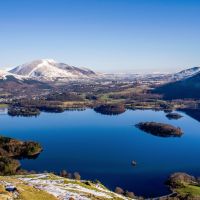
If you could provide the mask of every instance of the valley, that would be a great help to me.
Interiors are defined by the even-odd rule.
[[[61,112],[67,109],[83,109],[87,107],[94,108],[104,105],[111,105],[122,104],[125,108],[132,109],[145,109],[166,110],[189,109],[198,109],[199,102],[198,97],[198,87],[192,81],[198,81],[198,74],[200,68],[196,67],[190,68],[174,74],[153,74],[139,75],[141,74],[120,75],[97,73],[89,69],[70,66],[66,64],[57,62],[52,59],[45,59],[41,60],[38,60],[25,64],[19,66],[12,69],[8,72],[0,72],[0,88],[1,92],[0,97],[0,102],[3,103],[9,104],[9,113],[12,115],[38,115],[40,111],[48,111]],[[187,96],[181,94],[188,89],[185,87],[190,87]],[[173,92],[178,89],[178,92]]]
[[[183,188],[172,190],[176,192],[176,197],[169,196],[169,189],[163,184],[170,174],[181,171],[200,176],[200,172],[195,168],[200,164],[194,160],[199,153],[198,141],[194,138],[199,129],[199,123],[195,121],[199,119],[200,106],[198,80],[200,68],[194,67],[172,74],[114,74],[98,73],[86,68],[80,68],[57,62],[51,59],[42,59],[18,66],[8,71],[0,71],[0,108],[5,109],[0,116],[2,123],[0,133],[9,137],[6,141],[16,141],[22,146],[14,148],[5,143],[7,149],[17,152],[21,147],[23,151],[18,155],[12,155],[2,150],[5,154],[1,159],[2,175],[19,174],[24,177],[10,177],[11,182],[27,178],[36,172],[41,172],[48,181],[52,174],[45,175],[46,171],[59,175],[62,170],[77,171],[88,180],[98,179],[110,189],[104,193],[111,195],[113,199],[126,199],[133,198],[140,199],[140,195],[145,198],[162,196],[167,199],[174,198],[187,198],[182,194]],[[20,141],[39,141],[26,144],[32,149],[38,147],[37,156],[27,160],[28,156],[24,154],[25,148]],[[46,188],[37,176],[33,175],[41,186],[44,193],[53,199],[58,197]],[[94,191],[83,192],[83,199],[102,199]],[[73,189],[61,184],[57,190],[63,189],[67,191],[66,196]],[[76,199],[81,199],[77,192],[69,195]],[[188,161],[182,156],[182,152],[189,154]],[[186,145],[190,145],[190,151],[185,150]],[[190,127],[193,127],[193,133],[189,134]],[[132,166],[132,160],[138,165]],[[102,200],[108,198],[103,194]],[[69,174],[70,181],[74,181]],[[188,194],[188,187],[184,194]],[[185,90],[190,91],[185,95]],[[177,150],[177,142],[180,146]],[[25,183],[19,183],[21,187]],[[18,161],[11,157],[15,156]],[[110,190],[120,193],[116,194]],[[141,144],[145,147],[141,149]],[[0,178],[5,181],[5,177]],[[181,161],[184,165],[180,166]],[[144,132],[153,134],[144,134]],[[11,138],[20,138],[16,140]],[[123,148],[122,152],[119,147]]]

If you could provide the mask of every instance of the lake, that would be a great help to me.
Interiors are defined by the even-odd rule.
[[[132,191],[137,195],[142,195],[148,197],[157,196],[170,193],[164,183],[167,178],[171,173],[180,171],[189,173],[200,176],[200,162],[199,158],[200,152],[200,123],[182,112],[183,118],[176,120],[171,120],[167,119],[164,112],[160,111],[155,112],[150,110],[143,111],[139,110],[134,111],[128,110],[122,114],[113,116],[99,114],[91,109],[83,111],[68,111],[61,113],[42,113],[37,117],[12,117],[5,114],[0,115],[0,132],[2,135],[24,140],[32,140],[40,142],[45,150],[37,158],[30,160],[27,159],[21,160],[22,168],[29,170],[34,170],[39,172],[48,171],[54,171],[58,172],[65,169],[69,172],[73,172],[78,171],[83,179],[100,180],[104,185],[113,190],[117,186],[127,190]],[[133,126],[142,121],[152,121],[168,123],[182,128],[184,132],[183,136],[179,138],[169,137],[171,138],[164,138],[146,134]],[[137,163],[137,167],[133,167],[130,162],[134,159]]]

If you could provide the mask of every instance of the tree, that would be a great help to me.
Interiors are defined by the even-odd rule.
[[[135,196],[133,192],[126,191],[124,195],[127,197],[132,198],[136,197]]]
[[[120,194],[124,194],[124,190],[122,188],[118,187],[115,188],[115,193]]]
[[[60,176],[65,177],[67,177],[68,174],[66,170],[62,170],[60,173]]]
[[[80,180],[81,178],[80,174],[77,172],[74,173],[74,177],[76,180]]]

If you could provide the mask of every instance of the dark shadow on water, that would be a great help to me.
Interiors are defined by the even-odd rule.
[[[39,157],[40,153],[38,153],[38,154],[30,156],[22,156],[24,155],[20,156],[15,156],[12,158],[19,160],[27,159],[30,160],[30,159],[33,160],[37,159]]]
[[[179,111],[183,112],[194,119],[200,122],[200,109],[180,109]]]

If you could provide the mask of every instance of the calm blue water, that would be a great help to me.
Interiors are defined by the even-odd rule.
[[[0,115],[0,134],[24,140],[32,140],[40,142],[43,146],[44,150],[36,160],[21,160],[22,167],[29,170],[35,170],[41,172],[45,170],[52,171],[60,171],[65,168],[70,172],[78,171],[84,179],[98,179],[108,187],[113,190],[117,185],[138,195],[152,196],[156,196],[168,193],[167,187],[164,186],[164,182],[171,173],[179,171],[187,172],[196,175],[200,175],[200,162],[199,158],[200,152],[200,123],[186,115],[181,113],[184,117],[178,120],[169,120],[165,117],[165,113],[161,111],[157,112],[151,111],[127,111],[121,115],[113,116],[102,115],[97,113],[90,109],[84,111],[67,111],[59,114],[51,113],[43,113],[38,117],[27,118],[25,117],[11,117],[7,115]],[[169,123],[182,128],[185,133],[181,138],[163,138],[150,135],[143,132],[134,127],[134,124],[143,121],[152,121]],[[137,166],[132,168],[131,164],[132,159],[138,162]]]

